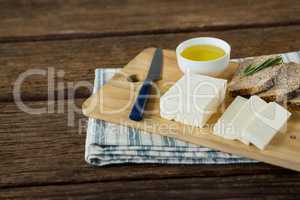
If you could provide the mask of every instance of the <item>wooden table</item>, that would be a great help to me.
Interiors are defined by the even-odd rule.
[[[218,199],[299,199],[300,191],[300,173],[265,164],[198,165],[121,165],[96,168],[87,165],[84,160],[85,128],[85,117],[80,113],[76,113],[72,125],[68,124],[67,112],[58,112],[58,107],[74,111],[74,102],[79,106],[90,93],[90,88],[85,87],[75,88],[78,81],[87,81],[92,83],[94,76],[94,69],[98,67],[121,67],[143,49],[150,46],[174,49],[180,41],[197,36],[210,36],[219,37],[229,42],[233,48],[232,57],[243,57],[300,50],[300,0],[252,0],[242,1],[238,0],[224,1],[219,0],[187,1],[178,0],[174,1],[154,0],[141,2],[136,0],[96,1],[12,1],[0,1],[0,159],[0,199],[36,198],[63,199],[69,198],[82,199],[88,198],[107,199],[152,199],[157,198],[188,199]],[[55,82],[48,87],[46,75],[33,75],[22,83],[21,94],[25,105],[36,108],[48,108],[48,112],[40,114],[29,114],[21,110],[14,101],[13,90],[15,82],[22,73],[32,69],[37,69],[56,74]],[[71,91],[76,89],[76,95],[62,95],[62,91]]]

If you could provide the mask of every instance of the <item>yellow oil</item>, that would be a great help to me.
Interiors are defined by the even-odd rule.
[[[211,45],[193,45],[183,50],[181,54],[184,58],[195,61],[205,61],[214,60],[224,56],[225,55],[225,51],[222,49],[218,47]]]

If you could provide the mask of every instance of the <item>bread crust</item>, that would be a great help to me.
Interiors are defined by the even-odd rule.
[[[244,69],[251,64],[263,62],[265,60],[276,56],[260,56],[262,57],[255,58],[251,58],[247,59],[241,63],[241,65],[239,69],[235,74],[228,86],[228,90],[231,95],[234,96],[239,96],[237,95],[246,96],[250,96],[261,92],[266,91],[274,86],[274,80],[280,71],[281,66],[279,65],[272,67],[264,69],[254,74],[256,75],[244,76],[243,73]]]
[[[245,76],[243,74],[243,70],[252,63],[256,63],[261,62],[269,58],[274,57],[279,55],[275,55],[271,56],[263,56],[256,58],[249,58],[242,62],[240,68],[235,74],[231,81],[228,85],[228,89],[229,93],[233,96],[241,96],[248,97],[252,95],[257,95],[259,96],[268,102],[275,101],[281,104],[285,102],[289,109],[296,110],[300,110],[300,64],[293,63],[289,63],[278,65],[261,70],[254,74],[255,75]]]
[[[267,101],[272,101],[281,102],[294,98],[297,94],[297,92],[300,86],[300,64],[292,63],[286,63],[288,64],[283,64],[281,68],[279,73],[274,80],[274,86],[268,90],[257,95]]]

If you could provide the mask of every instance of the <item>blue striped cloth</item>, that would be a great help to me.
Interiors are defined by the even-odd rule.
[[[136,129],[122,126],[95,119],[89,118],[88,123],[85,152],[85,159],[87,163],[97,166],[101,166],[113,164],[130,163],[148,163],[171,164],[214,164],[245,163],[258,162],[256,161],[244,158],[234,155],[217,151],[207,148],[198,146],[172,138],[156,134],[152,134]],[[95,72],[94,93],[120,69],[96,69]],[[291,52],[293,53],[282,54],[284,62],[300,62],[300,52]],[[234,61],[242,61],[241,59]]]

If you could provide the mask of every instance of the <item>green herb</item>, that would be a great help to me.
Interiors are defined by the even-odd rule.
[[[268,67],[270,67],[275,65],[282,64],[283,62],[283,60],[281,56],[279,56],[275,58],[270,58],[261,63],[257,64],[251,64],[244,69],[243,74],[245,76],[253,75],[255,73],[259,71]]]

